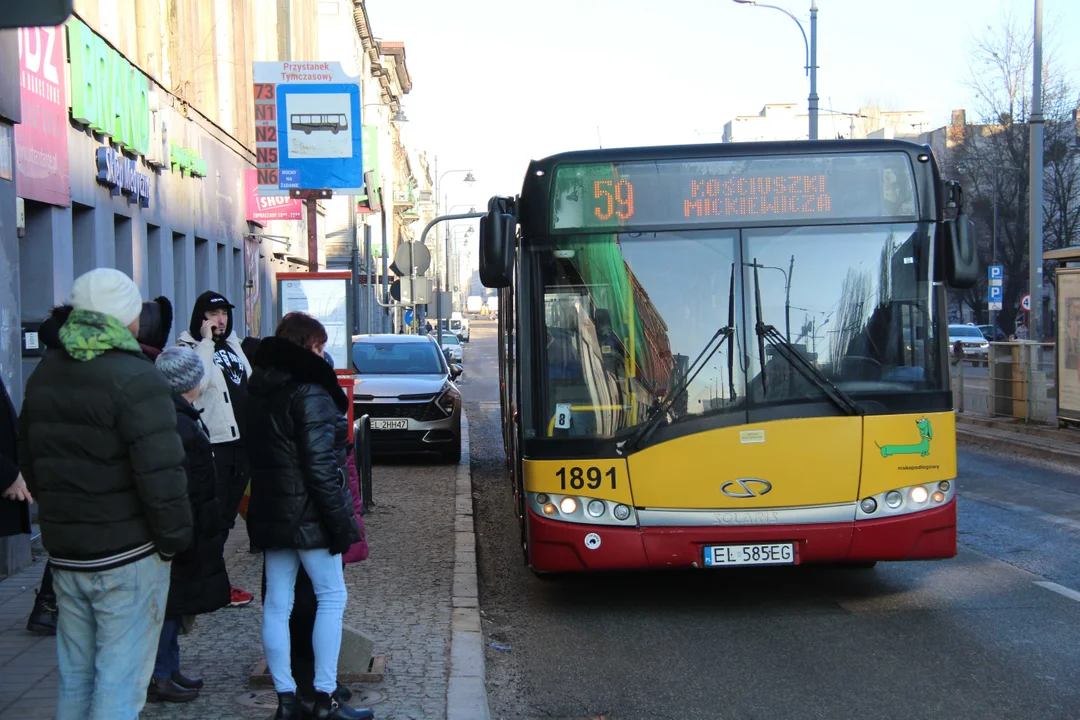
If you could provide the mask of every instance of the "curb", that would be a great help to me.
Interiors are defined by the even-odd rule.
[[[480,622],[475,544],[476,540],[473,520],[469,433],[468,421],[462,409],[462,457],[457,469],[455,503],[455,554],[452,593],[452,606],[450,675],[447,691],[447,720],[487,720],[490,716],[485,682],[486,678],[482,631]]]
[[[1006,449],[1024,455],[1072,465],[1080,465],[1080,453],[1064,450],[1060,450],[996,434],[986,434],[978,432],[973,428],[963,428],[958,421],[956,428],[957,439],[968,445],[996,449]]]

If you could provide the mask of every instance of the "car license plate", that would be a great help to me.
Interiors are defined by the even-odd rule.
[[[408,430],[408,420],[404,419],[372,419],[370,422],[370,426],[372,430]]]
[[[758,543],[754,544],[710,546],[704,547],[704,563],[706,567],[755,565],[790,565],[795,563],[793,543]]]

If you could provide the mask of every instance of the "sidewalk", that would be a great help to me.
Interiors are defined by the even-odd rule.
[[[372,707],[380,720],[437,720],[447,717],[447,705],[470,708],[451,716],[481,719],[487,716],[486,698],[468,692],[477,682],[460,682],[478,677],[483,687],[483,653],[476,659],[469,632],[453,632],[453,668],[451,648],[453,607],[476,606],[474,543],[464,543],[454,525],[472,531],[468,455],[464,452],[462,466],[431,465],[429,461],[375,466],[373,481],[374,508],[365,518],[370,548],[368,560],[345,568],[349,597],[344,623],[374,642],[374,655],[386,657],[383,682],[352,685],[355,706]],[[249,553],[246,529],[239,518],[225,549],[231,582],[255,594],[255,602],[245,608],[228,608],[199,617],[192,632],[179,640],[184,671],[207,681],[198,700],[185,704],[147,704],[141,717],[174,720],[262,720],[271,716],[277,700],[271,687],[248,688],[251,671],[262,658],[260,594],[262,555]],[[57,680],[55,638],[29,635],[24,628],[45,563],[43,557],[31,567],[0,582],[0,720],[22,720],[53,717]],[[454,617],[454,631],[461,629],[460,610]],[[461,519],[467,505],[468,520]]]
[[[1080,466],[1080,430],[1061,429],[1002,419],[994,419],[969,413],[956,413],[957,440],[963,443],[994,448],[1002,448],[1022,454]]]

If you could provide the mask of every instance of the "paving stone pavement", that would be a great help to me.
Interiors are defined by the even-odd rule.
[[[450,664],[456,466],[421,460],[376,466],[372,475],[375,506],[365,519],[371,553],[367,561],[345,568],[349,597],[344,622],[373,641],[375,654],[387,656],[383,683],[351,685],[356,694],[372,696],[371,706],[380,720],[442,720],[446,715],[446,698]],[[262,656],[260,591],[262,555],[249,553],[245,529],[239,520],[225,550],[232,583],[256,594],[256,602],[245,608],[229,608],[199,617],[193,631],[180,639],[183,671],[207,680],[198,700],[187,704],[147,705],[140,717],[174,720],[238,720],[271,718],[273,711],[272,693],[256,696],[248,687],[249,674]],[[54,638],[33,636],[24,629],[45,564],[43,557],[31,567],[0,582],[0,720],[22,720],[51,717],[55,709],[57,673]]]

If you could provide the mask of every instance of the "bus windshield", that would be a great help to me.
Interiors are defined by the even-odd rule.
[[[641,424],[661,405],[673,423],[711,416],[735,424],[791,415],[792,406],[805,406],[804,414],[837,414],[819,383],[799,372],[774,346],[759,340],[757,286],[762,324],[775,328],[788,348],[799,353],[844,394],[879,411],[901,407],[919,410],[919,396],[940,398],[947,385],[939,356],[929,277],[930,227],[926,222],[853,225],[566,235],[537,240],[525,255],[542,290],[543,306],[529,313],[539,328],[532,334],[536,401],[525,427],[527,437],[613,437]],[[735,304],[733,338],[700,363],[701,370],[678,396],[667,396],[685,384],[692,363],[719,329],[727,326],[730,302]]]

